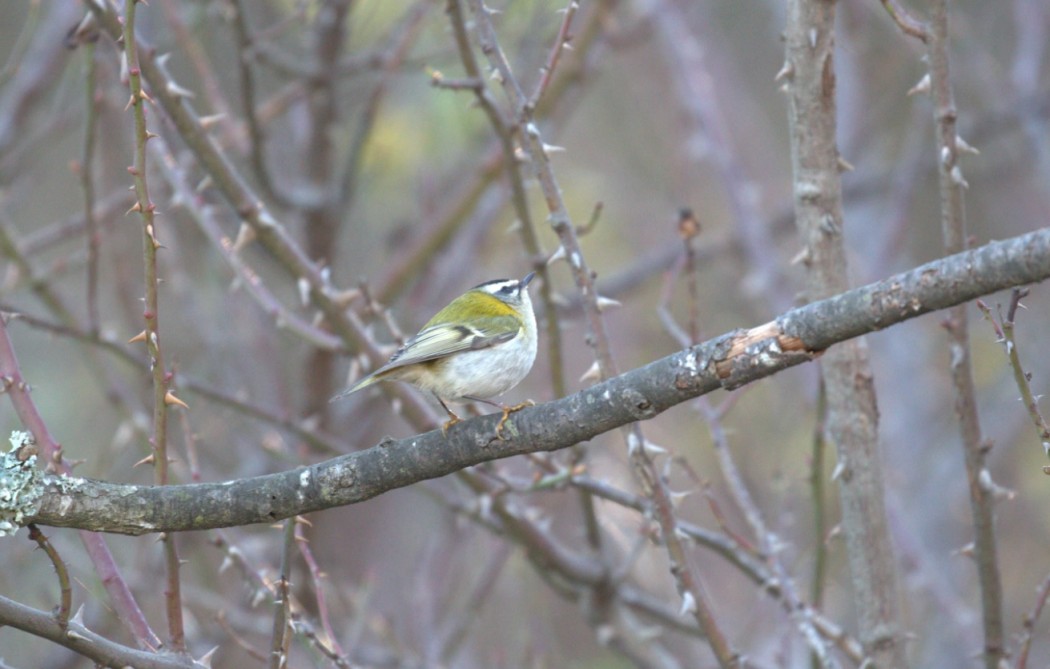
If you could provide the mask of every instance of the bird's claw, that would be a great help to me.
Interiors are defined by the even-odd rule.
[[[502,406],[502,417],[496,428],[496,435],[500,440],[504,440],[503,432],[505,425],[511,414],[529,407],[535,406],[535,402],[531,400],[526,400],[525,402],[512,406]]]
[[[458,423],[462,420],[455,414],[449,411],[449,420],[445,422],[442,426],[442,430],[443,436],[447,437],[448,431],[450,427]]]

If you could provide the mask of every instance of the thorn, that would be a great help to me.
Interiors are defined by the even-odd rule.
[[[234,253],[238,253],[248,246],[251,243],[257,239],[257,234],[254,229],[246,223],[242,222],[238,230],[237,237],[233,245],[232,250]]]
[[[146,464],[153,464],[155,461],[154,455],[151,452],[151,454],[133,464],[133,468]]]
[[[200,117],[198,120],[203,129],[208,130],[216,125],[221,121],[225,119],[226,115],[224,112]]]
[[[173,391],[170,390],[165,393],[164,400],[165,404],[170,406],[173,405],[181,407],[189,411],[189,406],[183,401],[174,395]]]
[[[838,169],[840,173],[851,172],[855,169],[853,165],[843,158],[840,155],[837,160],[838,164]]]
[[[128,344],[138,343],[147,341],[147,332],[145,329],[139,333],[132,338],[128,340]]]
[[[589,369],[580,377],[579,382],[582,383],[591,383],[600,380],[601,376],[601,371],[600,366],[597,360],[595,360]]]
[[[668,450],[654,443],[647,440],[643,440],[643,448],[647,454],[652,455],[658,455],[667,454]]]
[[[846,472],[846,467],[844,462],[840,460],[836,465],[832,472],[831,479],[834,482],[839,480]]]
[[[170,80],[166,86],[166,92],[178,98],[194,99],[195,95],[192,91],[185,88]]]
[[[211,662],[215,656],[215,652],[218,650],[218,646],[216,646],[201,656],[201,660],[197,660],[196,664],[200,665],[206,669],[211,669]]]
[[[963,176],[962,172],[958,164],[951,169],[950,175],[952,182],[964,189],[968,189],[969,185]]]
[[[684,616],[693,614],[697,611],[697,606],[695,598],[691,592],[686,591],[682,599],[682,605],[679,611],[679,616]]]
[[[334,304],[343,309],[347,308],[354,301],[361,297],[361,291],[356,288],[335,292],[330,296]]]
[[[793,78],[794,72],[791,62],[785,61],[781,69],[777,73],[774,78],[774,82],[780,82]]]
[[[923,77],[917,84],[907,91],[906,96],[912,96],[921,93],[928,93],[931,89],[931,81],[929,73],[926,73]]]
[[[972,558],[974,554],[975,546],[973,542],[964,545],[952,553],[955,555]]]
[[[982,468],[979,474],[978,481],[981,488],[992,495],[995,500],[1012,500],[1016,495],[1015,491],[996,484],[992,478],[990,472],[987,468]]]
[[[630,432],[627,439],[628,447],[628,456],[631,457],[636,454],[640,447],[641,449],[641,444],[639,439],[634,432]]]
[[[152,244],[155,250],[161,246],[155,235],[154,227],[151,223],[146,226],[146,232],[151,241]]]
[[[566,251],[564,245],[559,245],[558,249],[550,256],[546,262],[546,266],[550,266],[559,260],[564,260],[566,257]]]
[[[263,208],[261,204],[256,204],[257,213],[254,219],[256,226],[262,229],[272,230],[277,228],[280,224],[270,213],[269,211]]]
[[[131,208],[130,208],[125,212],[125,216],[134,213],[138,213],[142,211],[141,202],[136,201]]]
[[[980,155],[980,151],[967,143],[963,138],[957,135],[955,139],[955,144],[958,151],[975,155]]]
[[[691,490],[679,492],[671,492],[670,497],[672,504],[672,506],[676,507],[687,497],[691,495],[697,491]]]

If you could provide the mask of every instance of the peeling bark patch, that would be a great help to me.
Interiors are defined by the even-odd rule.
[[[832,56],[829,52],[825,57],[823,62],[822,77],[821,83],[823,96],[828,100],[833,101],[836,83]]]

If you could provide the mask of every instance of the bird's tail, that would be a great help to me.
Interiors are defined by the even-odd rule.
[[[373,373],[361,379],[346,389],[331,398],[329,402],[334,402],[375,383],[380,379]]]

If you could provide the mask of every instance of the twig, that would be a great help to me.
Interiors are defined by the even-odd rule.
[[[297,521],[296,517],[290,517],[284,521],[284,530],[282,534],[280,574],[276,583],[273,587],[273,616],[269,660],[269,668],[274,669],[283,669],[288,666],[290,645],[292,637],[291,630],[291,592],[290,585],[291,579],[292,559],[296,543],[295,532]]]
[[[993,327],[1004,349],[1023,403],[1036,430],[1045,454],[1050,458],[1050,429],[1039,408],[1037,396],[1033,393],[1030,382],[1030,374],[1026,372],[1020,358],[1015,333],[1015,316],[1021,300],[1029,294],[1028,289],[1015,289],[1011,293],[1010,304],[1005,318],[1000,314],[1001,326],[992,316],[989,308],[980,300],[976,300],[976,305]],[[1044,473],[1050,474],[1050,466],[1044,466]]]
[[[165,486],[168,482],[167,424],[169,415],[168,406],[174,403],[170,394],[170,376],[165,368],[160,335],[157,251],[160,246],[155,227],[155,207],[150,197],[147,176],[146,145],[151,135],[147,129],[144,106],[149,97],[143,89],[135,33],[136,8],[139,0],[126,0],[124,8],[124,55],[127,63],[130,98],[127,106],[132,110],[134,119],[134,164],[128,169],[133,178],[136,202],[131,209],[142,218],[145,285],[145,308],[143,314],[145,328],[141,335],[149,357],[153,386],[152,460],[155,484]],[[166,533],[162,535],[166,567],[166,581],[165,596],[171,646],[178,651],[185,650],[185,636],[182,615],[179,572],[180,563],[173,535]]]
[[[266,161],[266,137],[256,111],[255,78],[251,60],[249,56],[254,44],[249,28],[245,0],[230,0],[230,14],[239,50],[238,67],[242,111],[247,128],[251,167],[263,191],[275,202],[287,206],[293,202],[288,194],[277,188]]]
[[[782,601],[811,650],[817,666],[827,669],[836,668],[840,666],[813,623],[813,609],[805,604],[797,591],[794,581],[780,557],[782,540],[767,528],[760,512],[743,480],[730,452],[727,436],[721,422],[720,414],[711,407],[707,397],[699,398],[698,404],[704,415],[714,445],[718,463],[733,499],[747,521],[777,585]]]
[[[1003,596],[994,521],[995,494],[983,481],[990,476],[986,462],[987,447],[981,429],[972,368],[968,315],[964,304],[951,308],[944,323],[949,339],[950,368],[956,418],[958,422],[966,469],[974,528],[974,554],[980,587],[984,638],[983,654],[985,669],[996,669],[1004,652]],[[927,45],[938,163],[941,229],[946,254],[963,252],[968,246],[964,192],[967,185],[962,175],[956,109],[949,68],[949,21],[947,0],[933,0]]]
[[[570,0],[568,5],[563,11],[563,19],[554,44],[551,49],[546,64],[541,70],[541,77],[527,104],[531,109],[536,109],[544,93],[548,88],[563,52],[570,47],[570,42],[572,38],[570,31],[574,17],[579,9],[579,0]]]
[[[824,605],[824,592],[828,577],[827,566],[828,559],[827,524],[827,503],[825,487],[825,455],[827,448],[825,437],[825,425],[827,414],[827,403],[825,386],[821,379],[817,393],[817,400],[815,410],[816,419],[813,429],[809,484],[811,491],[813,515],[813,531],[814,539],[812,551],[814,553],[810,595],[811,605],[820,611]],[[814,667],[818,660],[814,657]]]
[[[91,43],[84,49],[86,98],[84,142],[79,173],[84,200],[84,217],[87,240],[86,304],[87,308],[88,331],[97,335],[99,328],[98,299],[98,285],[100,234],[95,216],[94,158],[98,112],[96,82],[95,44]]]
[[[898,0],[881,0],[882,4],[887,12],[902,31],[906,34],[916,38],[924,43],[928,43],[930,39],[930,29],[928,25],[914,16],[905,8],[901,6]]]
[[[296,524],[295,533],[296,540],[299,551],[310,572],[316,603],[317,612],[327,639],[326,645],[330,647],[333,653],[340,658],[345,658],[346,654],[339,642],[331,623],[325,592],[324,579],[326,575],[321,569],[314,555],[304,529],[308,525],[301,517]]]
[[[54,643],[91,660],[99,666],[134,667],[138,669],[192,669],[201,667],[188,656],[169,653],[159,653],[152,649],[137,649],[119,644],[87,628],[78,615],[70,619],[66,625],[61,625],[52,613],[31,608],[6,597],[0,596],[0,625],[21,630]]]
[[[7,85],[22,64],[29,48],[32,36],[36,33],[41,16],[41,9],[44,4],[41,0],[37,0],[28,3],[26,19],[12,45],[4,66],[0,71],[0,87]]]
[[[481,620],[480,610],[485,601],[491,597],[498,579],[512,552],[512,543],[500,541],[491,552],[481,569],[477,580],[461,610],[457,614],[443,616],[443,626],[439,634],[437,656],[443,666],[453,666],[456,654],[462,643],[471,624]]]
[[[388,39],[389,43],[378,56],[380,71],[378,80],[367,97],[348,151],[343,160],[341,183],[336,197],[342,210],[351,210],[354,205],[365,148],[370,140],[392,77],[407,58],[411,49],[416,45],[422,22],[434,3],[429,0],[416,0],[415,4],[408,10]],[[326,63],[317,63],[320,68],[326,67]]]
[[[30,540],[34,541],[46,554],[54,567],[60,588],[60,602],[54,611],[55,619],[63,629],[68,626],[69,618],[72,608],[72,591],[68,571],[64,562],[61,557],[45,535],[39,529],[36,525],[30,524],[28,527]]]
[[[1036,598],[1032,610],[1025,616],[1015,665],[1016,669],[1026,669],[1028,657],[1036,625],[1050,595],[1050,576],[1047,576],[1036,590]]]

